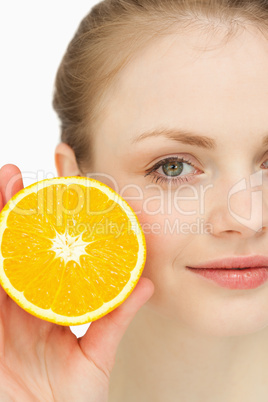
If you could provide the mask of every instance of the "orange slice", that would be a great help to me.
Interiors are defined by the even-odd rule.
[[[42,319],[63,325],[76,325],[91,322],[103,316],[116,308],[130,295],[143,271],[146,255],[145,238],[137,217],[134,212],[124,199],[109,187],[98,181],[89,178],[76,176],[47,179],[28,186],[13,196],[0,213],[0,283],[9,296],[26,311]]]

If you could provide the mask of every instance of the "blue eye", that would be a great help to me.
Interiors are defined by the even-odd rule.
[[[162,165],[162,169],[165,175],[170,176],[178,176],[182,173],[183,169],[183,162],[169,162]]]
[[[167,182],[178,183],[187,182],[193,179],[197,172],[201,172],[192,164],[192,162],[183,158],[174,157],[171,157],[158,161],[151,169],[147,170],[145,176],[152,176],[154,182]]]
[[[268,169],[268,160],[267,160],[261,165],[264,165],[264,169]]]

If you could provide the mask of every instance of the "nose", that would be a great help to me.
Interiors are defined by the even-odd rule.
[[[237,234],[240,238],[247,238],[260,235],[267,231],[268,225],[268,219],[267,196],[265,196],[264,189],[262,185],[262,172],[258,172],[257,174],[253,175],[247,180],[245,178],[219,185],[211,194],[210,205],[209,211],[207,217],[207,221],[210,225],[212,234],[217,237],[224,237]],[[215,197],[216,193],[219,196]]]

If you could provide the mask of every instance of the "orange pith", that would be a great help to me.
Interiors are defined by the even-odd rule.
[[[146,250],[144,236],[135,214],[125,201],[107,186],[93,179],[75,177],[44,180],[28,187],[16,194],[0,213],[0,240],[1,244],[0,263],[0,282],[8,294],[25,310],[43,319],[65,325],[74,325],[92,321],[106,314],[124,301],[135,287],[144,267]]]

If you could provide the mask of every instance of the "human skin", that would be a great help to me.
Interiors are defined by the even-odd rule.
[[[157,401],[218,402],[229,401],[266,401],[268,396],[267,374],[268,304],[268,283],[251,290],[231,290],[193,275],[185,267],[218,258],[261,254],[267,256],[267,231],[268,147],[262,147],[262,137],[267,134],[268,120],[267,108],[268,100],[268,42],[254,27],[247,27],[225,44],[220,34],[206,36],[198,30],[186,35],[176,34],[165,37],[139,52],[120,74],[109,94],[101,119],[95,126],[93,145],[94,163],[87,173],[100,174],[99,178],[121,193],[137,213],[141,224],[157,224],[163,229],[167,218],[171,225],[178,219],[189,225],[201,218],[213,229],[208,233],[146,233],[148,254],[143,276],[151,279],[155,287],[154,294],[130,324],[120,344],[112,377],[109,402]],[[172,208],[168,211],[168,187],[162,183],[152,187],[152,176],[145,176],[146,170],[165,157],[174,155],[180,157],[187,156],[200,171],[179,194],[189,198],[179,203],[182,211],[197,211],[189,216],[175,208],[175,192],[182,184],[173,184],[171,190]],[[185,144],[158,136],[133,144],[139,133],[160,127],[183,129],[210,137],[216,142],[217,147],[213,150]],[[56,151],[56,164],[60,175],[79,174],[73,153],[65,144],[59,144]],[[229,209],[227,201],[232,187],[244,179],[247,181],[247,189],[236,193],[232,196]],[[262,186],[253,188],[248,185],[250,176],[259,172],[262,178]],[[262,207],[252,204],[252,192],[262,189]],[[204,214],[200,212],[201,187],[211,186],[205,193]],[[251,221],[250,227],[234,217],[234,213]],[[194,189],[199,195],[197,199],[191,199]],[[155,197],[161,193],[161,204]],[[139,188],[142,199],[137,200]],[[163,177],[163,169],[157,172]]]
[[[127,299],[121,305],[111,312],[98,320],[92,322],[84,336],[78,339],[71,331],[69,327],[54,324],[40,319],[26,312],[20,307],[0,288],[0,400],[4,402],[14,401],[27,402],[38,401],[43,402],[60,401],[99,402],[108,402],[108,397],[110,373],[113,367],[117,348],[124,332],[138,310],[152,295],[154,288],[152,282],[146,278],[140,278],[135,288]],[[6,164],[0,170],[0,212],[8,199],[23,188],[22,173],[16,165]]]
[[[158,401],[216,402],[254,401],[267,402],[267,357],[268,291],[267,284],[254,290],[229,290],[197,278],[185,270],[185,266],[224,256],[255,254],[267,255],[267,172],[263,169],[263,209],[254,215],[253,227],[262,228],[258,231],[245,226],[231,215],[227,205],[228,194],[233,185],[261,170],[268,157],[267,149],[261,146],[261,138],[267,131],[267,118],[268,85],[267,81],[268,53],[267,41],[253,29],[242,33],[227,44],[209,52],[199,51],[197,46],[206,43],[199,31],[185,37],[177,35],[167,37],[141,52],[122,73],[107,97],[107,107],[95,127],[94,148],[94,163],[89,172],[112,177],[118,189],[137,213],[142,224],[158,223],[162,228],[166,219],[172,224],[176,219],[189,224],[201,217],[213,227],[210,233],[183,233],[146,234],[148,254],[142,279],[128,299],[115,311],[92,324],[85,337],[78,341],[68,328],[52,325],[29,315],[21,309],[1,291],[1,336],[0,395],[3,400],[20,396],[20,401],[36,400],[41,395],[44,400],[74,400],[79,395],[80,400],[104,401],[116,347],[125,331],[116,356],[116,363],[112,371],[109,402]],[[180,194],[191,198],[179,203],[182,211],[198,211],[191,216],[180,212],[172,205],[168,212],[168,188],[162,185],[150,187],[152,177],[145,176],[145,170],[164,156],[186,154],[200,161],[202,173],[189,183],[192,187],[183,189]],[[216,150],[207,150],[160,138],[151,138],[135,146],[130,143],[137,133],[160,125],[197,131],[214,139],[218,146]],[[56,151],[56,164],[59,175],[66,176],[86,173],[79,171],[72,150],[65,144],[58,144]],[[231,201],[232,210],[243,217],[249,217],[251,210],[251,190],[235,193]],[[5,186],[10,177],[21,173],[13,166],[5,166],[0,171],[0,210],[7,200]],[[200,213],[199,200],[191,199],[194,188],[200,193],[201,186],[212,186],[206,191],[204,214]],[[163,211],[151,214],[159,208],[159,200],[151,199],[161,191],[163,197],[161,204]],[[218,36],[209,36],[209,45],[218,45]],[[137,194],[137,189],[141,190],[143,200],[129,199]],[[139,309],[151,295],[153,288],[150,283],[154,284],[155,292],[143,308]],[[172,195],[182,184],[172,185]],[[14,193],[22,187],[22,183],[18,181]],[[14,326],[19,329],[19,337],[14,331]]]

